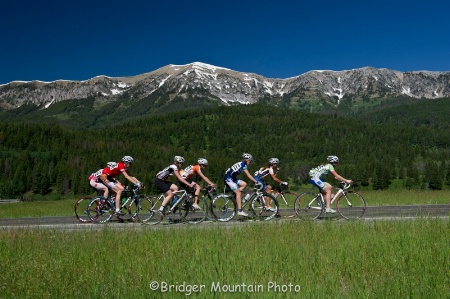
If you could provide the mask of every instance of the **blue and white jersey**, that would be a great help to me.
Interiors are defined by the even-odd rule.
[[[234,180],[236,180],[237,175],[241,174],[243,171],[247,169],[247,165],[245,162],[241,161],[239,162],[234,164],[234,165],[227,169],[227,170],[225,173],[224,179],[231,178]]]

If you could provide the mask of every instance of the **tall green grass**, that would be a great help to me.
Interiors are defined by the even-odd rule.
[[[449,298],[448,220],[436,219],[420,219],[414,221],[334,222],[293,222],[247,223],[237,226],[193,226],[185,225],[166,227],[133,226],[123,231],[107,225],[80,231],[48,229],[22,229],[0,230],[0,297],[5,298],[184,298],[188,297],[199,298]],[[160,285],[165,283],[173,285],[173,290],[150,290],[150,284],[155,281]],[[196,284],[199,288],[198,293],[192,290]],[[234,288],[236,292],[226,292]]]

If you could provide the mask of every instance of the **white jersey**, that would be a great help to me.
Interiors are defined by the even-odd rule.
[[[175,171],[179,170],[175,164],[172,164],[161,171],[157,173],[156,177],[162,180],[167,180],[168,177],[173,175]]]

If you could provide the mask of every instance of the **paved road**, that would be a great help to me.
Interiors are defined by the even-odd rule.
[[[362,219],[367,220],[379,219],[406,218],[433,217],[444,217],[448,218],[450,214],[450,205],[415,205],[413,206],[391,206],[367,207],[366,213]],[[101,225],[95,224],[83,224],[76,221],[74,216],[67,216],[65,217],[52,217],[30,218],[0,219],[0,228],[39,227],[79,228],[96,226],[97,227],[101,227]],[[294,215],[292,210],[281,209],[282,216],[281,220],[296,220],[296,217],[289,217]],[[111,224],[125,227],[129,227],[130,223],[120,224],[122,223],[111,223]],[[205,222],[204,225],[214,224],[209,222]],[[233,223],[243,223],[239,221],[233,221]],[[216,225],[223,225],[223,223],[216,223]],[[334,216],[338,219],[340,216]]]

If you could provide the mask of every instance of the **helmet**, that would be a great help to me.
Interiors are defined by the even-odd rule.
[[[130,156],[124,156],[122,159],[123,162],[133,163],[133,158]]]
[[[243,153],[242,157],[243,159],[247,159],[247,160],[251,161],[253,160],[253,156],[251,154],[247,153]]]
[[[208,161],[204,158],[199,158],[198,161],[199,164],[207,166],[205,165],[208,165]]]
[[[339,158],[336,156],[328,156],[327,159],[328,162],[333,163],[339,163]]]
[[[175,156],[174,158],[174,162],[177,163],[184,163],[185,161],[185,159],[181,156]]]
[[[279,159],[277,158],[271,158],[270,160],[269,158],[269,163],[274,164],[279,164]]]

